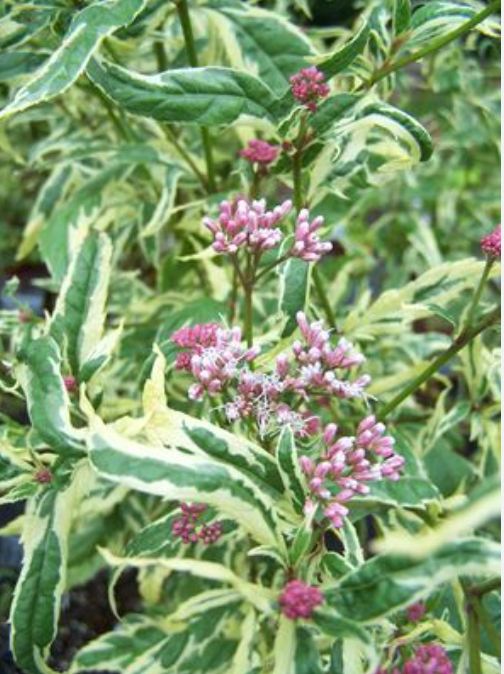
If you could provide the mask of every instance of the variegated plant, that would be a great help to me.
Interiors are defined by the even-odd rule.
[[[401,87],[431,85],[445,56],[480,38],[492,45],[499,37],[498,2],[378,0],[366,3],[353,30],[313,28],[309,3],[163,0],[32,1],[0,3],[1,148],[13,165],[32,165],[43,175],[17,253],[18,261],[38,254],[51,275],[44,284],[55,297],[54,308],[42,318],[21,307],[0,312],[2,347],[0,395],[27,412],[27,424],[8,412],[0,414],[0,505],[26,501],[24,512],[2,532],[20,534],[25,554],[10,611],[10,647],[22,674],[54,673],[51,655],[65,593],[108,568],[110,604],[117,615],[114,589],[125,568],[136,568],[142,610],[117,617],[116,628],[79,649],[68,672],[121,672],[127,674],[402,674],[500,671],[495,609],[500,565],[497,413],[499,409],[496,281],[500,267],[500,227],[483,238],[479,257],[441,255],[433,230],[412,211],[411,253],[386,264],[390,280],[377,288],[369,239],[352,235],[352,218],[434,168],[445,137],[427,113],[427,124],[401,107]],[[381,203],[377,250],[394,226]],[[470,214],[489,230],[496,206],[488,200],[488,211]],[[16,146],[28,128],[32,136],[27,157]],[[459,445],[472,441],[476,451],[462,459]],[[346,247],[336,256],[331,240]]]

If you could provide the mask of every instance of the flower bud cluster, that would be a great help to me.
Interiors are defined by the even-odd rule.
[[[196,543],[200,541],[207,545],[214,543],[219,539],[222,533],[222,526],[220,522],[216,522],[208,524],[199,522],[200,518],[206,509],[206,504],[201,504],[181,503],[181,516],[173,521],[172,528],[172,535],[177,538],[180,538],[184,544]]]
[[[453,666],[444,648],[437,644],[430,644],[428,645],[422,645],[417,648],[413,657],[405,662],[402,670],[402,674],[453,674]]]
[[[438,644],[427,644],[418,646],[415,650],[414,655],[403,663],[402,668],[396,667],[392,670],[387,670],[381,666],[376,670],[375,674],[453,674],[453,666],[444,648]]]
[[[210,346],[202,345],[193,351],[190,361],[190,371],[197,382],[190,387],[188,394],[191,400],[201,400],[206,392],[211,398],[221,393],[228,387],[229,383],[239,375],[240,368],[254,360],[260,352],[259,347],[246,348],[242,343],[242,332],[238,326],[231,329],[218,328],[215,332],[214,343]]]
[[[406,614],[408,621],[413,622],[419,622],[424,616],[426,612],[426,606],[424,602],[416,602],[408,607],[406,610]]]
[[[295,242],[292,247],[291,254],[293,257],[297,257],[307,262],[318,262],[322,256],[332,250],[332,244],[329,242],[321,242],[317,230],[324,224],[324,219],[321,215],[317,217],[310,223],[309,219],[310,215],[308,209],[302,209],[298,215],[295,233]]]
[[[192,355],[200,353],[203,348],[215,346],[217,337],[218,325],[213,323],[207,324],[198,324],[192,327],[186,326],[174,332],[171,337],[171,341],[178,346],[188,350],[178,353],[175,365],[177,369],[182,369],[190,371],[191,359]]]
[[[265,166],[275,161],[278,155],[280,148],[265,141],[258,139],[252,139],[248,144],[246,148],[242,149],[239,153],[241,157],[252,163],[257,163],[263,166]]]
[[[307,477],[312,496],[305,504],[305,512],[311,512],[318,502],[322,507],[324,515],[329,519],[334,528],[342,528],[343,519],[349,512],[345,504],[355,496],[368,494],[370,490],[368,483],[384,479],[397,480],[405,460],[393,450],[394,439],[386,434],[385,426],[381,423],[377,423],[374,416],[370,415],[359,423],[355,437],[347,436],[337,437],[338,427],[333,423],[327,425],[322,435],[324,450],[315,460],[305,455],[300,457],[301,468]]]
[[[297,580],[292,580],[285,586],[283,591],[279,598],[279,602],[283,615],[292,620],[300,618],[307,619],[311,617],[315,608],[323,603],[323,596],[319,589],[313,586],[308,585],[301,581]]]
[[[214,240],[212,246],[217,253],[235,255],[241,250],[247,250],[257,255],[278,247],[284,238],[284,234],[278,226],[290,212],[292,205],[290,199],[270,210],[266,211],[266,200],[250,201],[240,197],[236,202],[222,201],[219,207],[220,213],[216,221],[206,216],[202,222],[212,233]],[[325,221],[321,215],[311,221],[308,209],[302,209],[298,216],[295,231],[295,240],[286,256],[296,257],[308,262],[316,262],[333,248],[330,242],[321,242],[318,231]]]
[[[328,86],[324,81],[324,74],[314,66],[301,70],[290,78],[291,89],[295,99],[312,112],[316,112],[318,102],[329,94],[330,90]]]
[[[249,202],[244,199],[239,199],[234,203],[223,201],[220,205],[220,214],[217,221],[205,216],[203,223],[211,232],[214,237],[213,247],[216,252],[233,255],[243,248],[256,252],[264,252],[278,246],[283,238],[283,233],[277,226],[291,210],[291,201],[287,200],[270,211],[266,211],[266,200],[262,200]]]
[[[495,259],[501,259],[501,226],[500,224],[488,235],[484,236],[481,240],[481,246],[482,252],[490,258]]]

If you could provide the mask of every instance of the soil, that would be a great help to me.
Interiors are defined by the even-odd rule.
[[[53,645],[48,664],[57,671],[67,671],[76,652],[88,642],[113,629],[118,622],[110,609],[107,596],[108,573],[103,571],[85,585],[74,588],[64,597],[58,635]],[[116,586],[116,596],[120,615],[137,610],[141,607],[135,580],[135,571],[125,572]],[[0,627],[0,674],[24,674],[14,663],[8,648],[8,625],[4,623]],[[105,672],[101,670],[99,674],[117,674],[114,672]],[[85,674],[98,674],[87,669]]]

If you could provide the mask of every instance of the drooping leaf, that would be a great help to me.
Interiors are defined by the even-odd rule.
[[[83,431],[74,428],[70,419],[70,402],[61,373],[61,354],[55,341],[49,336],[43,336],[28,343],[23,347],[18,356],[21,363],[19,370],[19,376],[26,398],[29,416],[33,427],[52,450],[62,454],[75,454],[83,451]]]
[[[165,497],[175,500],[186,500],[212,505],[229,518],[236,521],[255,538],[260,542],[275,545],[282,550],[283,544],[272,498],[236,468],[203,456],[191,455],[177,450],[145,445],[122,436],[95,419],[87,438],[92,464],[102,477],[140,491]]]
[[[304,477],[300,466],[293,434],[291,428],[287,427],[282,430],[278,443],[277,450],[277,460],[279,469],[288,498],[293,504],[298,513],[302,513],[306,498],[306,487]]]
[[[498,573],[500,561],[500,546],[492,541],[480,538],[466,538],[443,546],[430,556],[424,559],[401,555],[388,554],[380,555],[367,561],[361,566],[347,575],[336,588],[325,593],[328,602],[343,617],[361,622],[365,622],[375,620],[414,602],[418,598],[425,597],[437,587],[464,575],[492,575]]]
[[[274,91],[280,95],[289,88],[289,77],[306,65],[306,57],[314,54],[314,49],[308,38],[297,28],[277,14],[242,3],[240,6],[218,2],[208,4],[212,9],[211,15],[216,20],[220,38],[233,66],[243,70],[256,70],[260,78]]]
[[[84,369],[101,340],[105,319],[105,310],[111,266],[112,244],[105,234],[90,233],[74,254],[62,286],[50,325],[50,334],[66,353],[74,375],[81,381]]]
[[[88,61],[103,39],[121,27],[129,24],[146,4],[146,0],[104,0],[104,2],[96,2],[80,11],[74,18],[62,43],[30,81],[19,90],[12,102],[0,112],[0,119],[4,119],[64,92],[84,70]]]
[[[369,20],[365,20],[364,24],[352,39],[341,48],[325,58],[317,59],[317,67],[325,74],[326,78],[331,78],[343,71],[354,61],[356,57],[364,51],[367,43],[370,31],[370,25]]]
[[[75,473],[72,482],[59,491],[51,488],[44,491],[31,503],[23,533],[24,555],[23,567],[16,589],[10,615],[11,627],[11,647],[17,663],[28,674],[48,674],[49,669],[44,662],[50,646],[56,635],[62,595],[65,585],[68,536],[72,515],[73,505],[84,487],[86,467],[82,465]]]
[[[164,122],[199,125],[204,126],[226,125],[252,118],[273,122],[275,118],[277,100],[271,90],[257,78],[247,73],[229,68],[212,67],[172,70],[153,76],[143,76],[107,62],[92,60],[86,71],[88,75],[104,94],[128,112]]]

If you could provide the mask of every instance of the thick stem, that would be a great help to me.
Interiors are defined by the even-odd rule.
[[[184,38],[186,50],[190,66],[194,68],[199,66],[198,60],[187,0],[177,0],[176,4]],[[208,187],[210,192],[215,192],[216,188],[214,163],[210,135],[208,129],[201,127],[201,134],[207,170],[207,177]]]
[[[482,674],[481,651],[481,642],[480,625],[478,613],[475,603],[479,601],[478,599],[473,597],[467,585],[463,583],[466,606],[467,629],[466,630],[466,645],[468,665],[468,671],[472,674]]]
[[[473,586],[471,589],[471,594],[478,597],[482,597],[487,594],[493,591],[499,590],[501,587],[501,578],[499,577],[481,583],[481,584]]]
[[[501,0],[493,0],[488,6],[455,30],[434,40],[418,51],[393,62],[385,65],[375,73],[368,85],[372,86],[389,75],[403,67],[437,51],[458,38],[464,35],[499,8],[501,4]]]
[[[501,642],[499,630],[496,627],[487,613],[482,603],[479,599],[475,599],[474,603],[474,607],[477,613],[478,619],[481,626],[486,632],[494,650],[495,655],[500,659],[501,657]]]
[[[445,364],[449,361],[473,339],[487,328],[498,321],[500,316],[500,307],[498,307],[481,319],[479,323],[471,327],[458,337],[450,347],[436,358],[430,365],[413,380],[394,398],[391,401],[384,405],[379,413],[380,419],[383,419],[406,399],[416,391]]]

